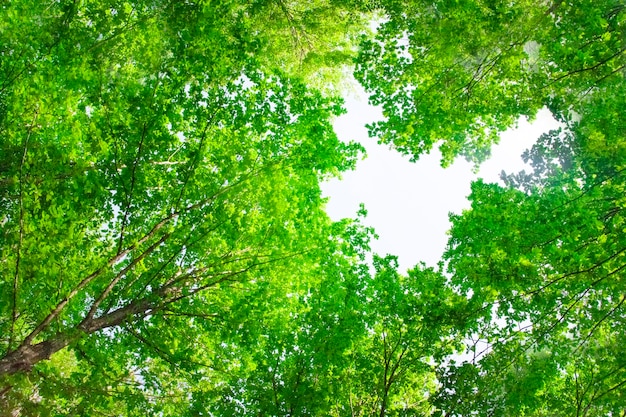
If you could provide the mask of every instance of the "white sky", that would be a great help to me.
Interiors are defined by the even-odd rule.
[[[547,110],[541,112],[533,124],[521,120],[517,129],[505,132],[501,137],[500,144],[492,148],[492,158],[482,165],[478,174],[472,173],[470,164],[461,158],[448,168],[442,169],[439,164],[440,156],[438,150],[423,156],[415,163],[384,145],[378,145],[375,138],[368,138],[365,124],[382,117],[378,109],[368,105],[363,91],[346,98],[347,114],[338,118],[334,125],[339,138],[345,141],[354,140],[360,142],[367,150],[367,158],[358,163],[356,170],[344,174],[342,180],[334,179],[322,185],[323,193],[328,197],[327,212],[333,220],[355,216],[361,202],[369,212],[365,224],[374,227],[380,238],[372,243],[373,251],[382,255],[393,254],[399,257],[400,271],[404,271],[420,261],[435,267],[443,252],[447,241],[446,233],[450,226],[448,219],[448,212],[458,213],[469,206],[466,196],[470,193],[470,182],[479,177],[492,182],[499,182],[500,171],[516,172],[526,167],[521,159],[522,152],[531,146],[541,133],[558,126]]]

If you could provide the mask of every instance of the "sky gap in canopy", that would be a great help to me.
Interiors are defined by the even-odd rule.
[[[364,160],[359,161],[355,170],[341,174],[342,178],[333,179],[323,184],[323,192],[328,197],[327,212],[335,220],[354,216],[362,202],[369,213],[365,223],[374,227],[379,237],[372,244],[373,251],[382,255],[391,254],[399,256],[400,270],[405,271],[421,261],[434,267],[441,259],[448,237],[446,233],[450,226],[448,212],[459,213],[470,205],[466,198],[470,191],[470,183],[477,178],[483,178],[489,182],[501,182],[500,175],[503,170],[509,173],[532,169],[522,161],[521,154],[532,146],[540,135],[559,126],[547,110],[543,109],[532,123],[520,118],[518,126],[502,133],[500,143],[492,148],[492,157],[480,165],[478,173],[472,172],[472,164],[458,157],[451,166],[444,168],[440,167],[441,155],[437,148],[414,163],[388,146],[376,143],[376,139],[368,137],[365,125],[382,118],[379,108],[369,105],[362,89],[356,86],[353,92],[347,94],[346,103],[347,113],[338,117],[334,125],[338,136],[344,141],[356,140],[366,148],[367,154]]]

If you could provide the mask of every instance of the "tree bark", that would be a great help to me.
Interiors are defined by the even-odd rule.
[[[36,344],[31,344],[26,341],[21,344],[18,348],[8,353],[0,359],[0,376],[13,374],[19,372],[30,372],[33,366],[39,362],[48,359],[55,353],[84,336],[106,328],[117,326],[138,314],[144,314],[151,308],[151,304],[146,300],[138,300],[116,310],[110,312],[100,317],[91,319],[87,318],[77,326],[77,329],[70,329],[65,332],[56,334],[46,340]]]
[[[80,333],[73,336],[63,333],[52,337],[49,339],[34,345],[26,344],[21,345],[16,349],[4,356],[0,361],[0,375],[11,374],[18,372],[29,372],[35,364],[43,360],[49,359],[51,355],[62,349],[80,337]]]

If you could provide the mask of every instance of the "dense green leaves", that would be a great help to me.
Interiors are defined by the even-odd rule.
[[[623,398],[615,393],[625,384],[621,350],[624,317],[623,272],[626,266],[623,216],[625,183],[621,143],[609,154],[601,151],[583,135],[597,120],[582,119],[565,134],[553,132],[544,136],[527,156],[536,168],[533,173],[507,176],[508,187],[476,182],[471,190],[472,209],[452,219],[454,224],[446,257],[453,284],[467,297],[477,320],[469,334],[477,341],[471,348],[474,353],[474,375],[466,375],[469,364],[445,370],[446,377],[452,386],[470,384],[472,391],[457,391],[456,396],[444,395],[446,404],[470,400],[472,409],[481,403],[484,410],[499,410],[498,414],[515,415],[522,413],[539,416],[550,410],[564,410],[563,415],[606,415],[624,409]],[[500,397],[496,404],[486,403]],[[463,416],[468,410],[456,412]]]
[[[626,377],[624,272],[626,268],[626,141],[624,137],[624,5],[614,0],[572,2],[436,1],[208,1],[186,2],[162,0],[45,2],[18,0],[1,5],[0,35],[0,414],[45,415],[453,416],[540,415],[612,416],[624,414]],[[563,126],[542,136],[523,156],[533,170],[503,175],[504,186],[477,181],[472,185],[471,208],[453,216],[449,244],[439,271],[419,264],[403,275],[394,256],[372,254],[368,245],[375,233],[359,219],[332,223],[324,211],[319,182],[353,167],[362,147],[337,140],[331,120],[343,112],[337,93],[354,58],[356,76],[386,117],[372,126],[369,133],[415,159],[439,144],[445,165],[461,154],[476,162],[487,155],[499,132],[546,106]],[[380,24],[375,36],[368,35],[371,20]]]
[[[260,36],[256,27],[266,8],[224,3],[136,2],[76,2],[72,4],[15,2],[4,6],[2,80],[2,192],[0,339],[3,409],[29,414],[110,412],[141,415],[207,409],[205,393],[217,388],[203,383],[218,363],[222,341],[240,338],[237,324],[251,308],[255,315],[272,308],[274,300],[285,297],[295,276],[308,283],[308,268],[320,263],[325,246],[336,238],[323,208],[318,181],[351,167],[361,148],[337,141],[330,120],[341,112],[340,100],[323,95],[295,78],[296,64],[279,71],[276,61],[269,59],[269,30]],[[181,389],[198,385],[188,391],[200,398],[191,405]],[[309,25],[300,29],[315,36],[324,29]],[[281,60],[299,61],[302,57],[284,53]],[[335,38],[347,45],[350,39],[337,32]],[[324,55],[326,44],[309,50]],[[249,302],[255,291],[258,303]],[[277,24],[272,30],[289,30]]]
[[[445,261],[453,290],[467,299],[463,325],[456,328],[465,334],[467,356],[439,366],[438,381],[442,384],[433,401],[442,415],[604,415],[619,414],[624,407],[620,393],[625,382],[618,344],[623,340],[624,202],[624,119],[622,114],[624,79],[624,5],[616,1],[590,2],[455,2],[388,2],[382,5],[386,13],[375,39],[363,42],[355,74],[370,94],[371,103],[383,105],[385,119],[370,126],[370,134],[415,159],[439,143],[445,166],[459,153],[477,162],[483,158],[499,132],[513,125],[520,116],[532,118],[540,107],[546,106],[564,126],[543,136],[524,156],[534,171],[504,175],[505,187],[478,181],[472,185],[472,209],[451,217],[453,225]]]
[[[443,156],[442,164],[448,165],[456,155],[463,155],[473,161],[480,161],[488,154],[490,145],[498,140],[498,133],[513,125],[520,116],[532,118],[542,106],[547,106],[557,114],[565,114],[585,108],[585,99],[599,93],[622,80],[624,7],[615,1],[572,3],[559,1],[542,4],[532,2],[478,1],[459,2],[435,1],[390,2],[384,6],[389,18],[382,22],[375,39],[363,43],[357,63],[356,75],[370,94],[371,103],[382,105],[386,119],[371,126],[371,135],[416,159],[439,143]]]

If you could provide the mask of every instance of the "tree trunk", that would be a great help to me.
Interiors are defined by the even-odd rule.
[[[0,376],[11,374],[18,372],[29,372],[35,364],[43,360],[49,359],[51,355],[55,353],[84,336],[106,328],[117,326],[138,314],[143,314],[151,308],[151,304],[146,300],[136,300],[128,305],[108,313],[100,317],[91,319],[86,319],[78,325],[78,329],[70,329],[63,333],[59,333],[42,342],[32,345],[28,343],[23,343],[16,349],[8,353],[0,359]]]
[[[49,359],[51,355],[62,349],[81,336],[77,334],[72,337],[68,334],[62,333],[40,343],[33,345],[21,345],[15,350],[4,356],[0,361],[0,376],[7,374],[12,374],[18,372],[29,372],[36,363],[43,360]]]

